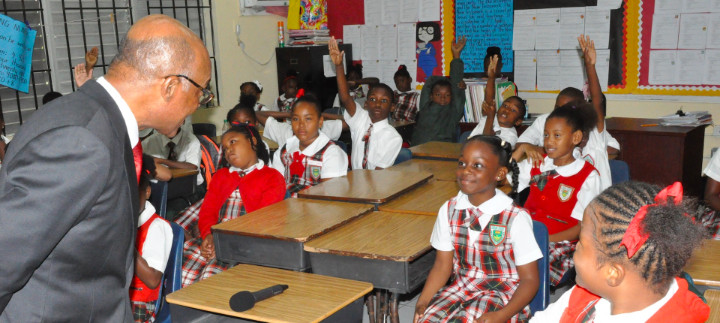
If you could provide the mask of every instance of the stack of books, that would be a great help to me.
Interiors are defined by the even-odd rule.
[[[298,46],[321,45],[327,45],[330,39],[329,29],[312,30],[306,29],[289,29],[289,36],[290,40],[288,44],[290,46]]]
[[[487,84],[487,80],[475,79],[465,79],[464,81],[467,87],[465,91],[466,99],[464,116],[461,122],[475,123],[482,117],[482,103],[484,99],[485,92],[485,88]],[[514,83],[507,81],[507,79],[496,79],[496,93],[495,98],[497,109],[502,104],[504,100],[511,96],[517,95],[517,90]]]
[[[712,124],[712,116],[706,111],[691,111],[693,112],[678,113],[661,117],[661,125],[666,126],[694,126]]]

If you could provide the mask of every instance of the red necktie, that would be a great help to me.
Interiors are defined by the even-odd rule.
[[[362,140],[364,141],[364,155],[362,163],[362,167],[363,169],[367,169],[368,159],[369,143],[369,139],[373,126],[372,122]]]
[[[138,184],[140,179],[140,175],[142,171],[142,146],[140,142],[139,141],[133,149],[133,154],[135,167],[137,178]]]

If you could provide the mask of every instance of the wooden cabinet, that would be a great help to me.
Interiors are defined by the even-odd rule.
[[[676,181],[682,181],[685,194],[701,197],[704,189],[701,177],[704,140],[704,126],[688,127],[642,126],[660,124],[660,119],[618,118],[611,118],[606,121],[608,131],[620,142],[621,150],[618,159],[625,161],[629,165],[631,179],[666,186]]]
[[[337,92],[337,87],[336,78],[325,78],[324,73],[323,56],[330,54],[327,45],[317,46],[287,47],[281,48],[276,48],[278,83],[278,89],[282,88],[282,82],[290,69],[297,72],[301,87],[316,94],[323,105],[323,109],[330,108]],[[349,44],[341,44],[339,49],[345,52],[345,59],[348,65],[352,63],[352,46]]]

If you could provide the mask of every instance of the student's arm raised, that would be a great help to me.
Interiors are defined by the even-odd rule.
[[[350,116],[354,116],[356,109],[356,105],[349,93],[349,88],[344,69],[343,62],[344,51],[340,51],[336,41],[333,36],[328,44],[329,50],[329,55],[336,68],[336,76],[338,87],[338,93],[341,102],[345,107]]]
[[[603,101],[601,88],[595,66],[597,58],[594,42],[587,36],[581,35],[578,39],[580,47],[583,52],[585,68],[588,79],[589,86],[592,103],[597,115],[597,128],[598,132],[602,132],[604,129],[604,122],[605,116],[602,109]]]
[[[463,50],[468,39],[464,36],[459,37],[461,38],[455,40],[451,46],[451,50],[453,55],[453,60],[451,61],[450,74],[450,80],[452,84],[452,99],[453,101],[451,105],[454,109],[455,119],[460,120],[464,114],[465,96],[465,91],[460,86],[464,76],[464,63],[460,58],[462,50]]]

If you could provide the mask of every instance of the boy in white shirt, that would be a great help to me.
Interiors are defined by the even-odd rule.
[[[154,157],[158,163],[162,164],[170,168],[191,169],[198,170],[201,162],[201,145],[199,141],[192,132],[190,127],[181,126],[177,134],[172,139],[158,132],[154,133],[142,141],[143,148],[143,152]],[[201,185],[204,181],[202,175],[198,173],[196,185]]]
[[[388,116],[393,108],[394,100],[394,93],[390,87],[382,83],[375,85],[369,90],[364,109],[359,103],[355,102],[348,93],[348,83],[344,76],[343,63],[344,52],[340,52],[336,41],[332,38],[329,44],[329,54],[336,68],[339,93],[342,102],[345,107],[344,118],[351,130],[352,146],[351,156],[353,169],[380,169],[392,166],[402,146],[402,138],[395,128],[388,123]]]

